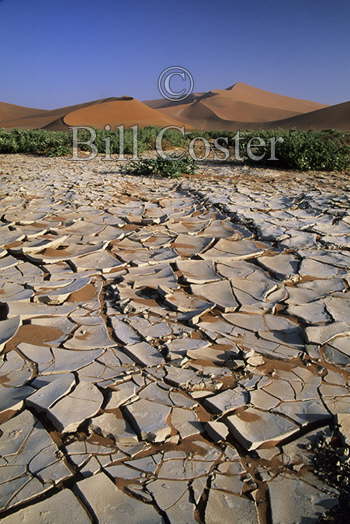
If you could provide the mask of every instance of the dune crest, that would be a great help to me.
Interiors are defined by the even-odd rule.
[[[225,89],[214,89],[207,92],[192,93],[186,100],[178,103],[164,99],[141,101],[129,96],[106,98],[50,110],[30,108],[0,102],[0,128],[32,128],[54,130],[66,130],[71,126],[90,126],[102,129],[108,124],[114,127],[120,125],[128,126],[137,125],[141,127],[150,126],[183,126],[189,129],[220,130],[291,128],[302,129],[326,129],[333,128],[343,130],[350,130],[350,102],[329,106],[315,102],[291,97],[274,93],[254,87],[242,82],[238,82]]]

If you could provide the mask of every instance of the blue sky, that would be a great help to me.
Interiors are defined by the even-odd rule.
[[[350,33],[349,29],[350,5],[348,1],[273,0],[255,1],[214,0],[164,1],[69,0],[0,0],[0,38],[1,64],[0,100],[34,107],[51,108],[104,97],[128,95],[143,99],[158,98],[157,77],[164,68],[175,65],[181,65],[192,71],[197,91],[226,87],[238,81],[246,82],[260,88],[292,96],[333,104],[350,100]]]

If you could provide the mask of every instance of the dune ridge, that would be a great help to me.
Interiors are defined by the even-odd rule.
[[[188,129],[221,130],[288,128],[305,129],[326,129],[333,128],[343,130],[350,130],[350,102],[329,106],[308,100],[299,99],[266,91],[249,85],[239,81],[225,89],[216,89],[206,92],[193,93],[184,101],[178,103],[162,99],[141,101],[129,96],[106,98],[50,110],[38,109],[0,102],[0,128],[32,128],[54,130],[66,130],[73,126],[90,126],[102,129],[108,124],[114,127],[118,125],[133,126],[183,126]]]

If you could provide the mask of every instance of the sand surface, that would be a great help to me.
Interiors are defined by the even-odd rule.
[[[175,104],[158,100],[147,102],[150,106],[154,107],[168,115],[174,117],[195,128],[202,129],[221,129],[232,130],[246,128],[284,127],[283,120],[325,108],[326,106],[310,101],[293,98],[258,89],[243,83],[238,83],[225,90],[213,90],[206,93],[197,93],[185,103]],[[330,127],[337,127],[336,123]]]
[[[185,125],[186,129],[222,130],[278,128],[316,129],[333,129],[350,130],[350,101],[330,107],[311,101],[289,97],[259,89],[244,83],[239,82],[224,90],[216,89],[203,93],[193,93],[184,102],[176,103],[164,99],[141,101],[131,97],[107,98],[51,110],[27,108],[0,102],[0,127],[9,128],[40,128],[54,130],[64,130],[72,126],[91,126],[102,129],[107,124],[112,126],[125,125],[154,126]]]
[[[269,123],[269,127],[273,127],[276,126],[284,128],[309,129],[314,129],[318,130],[325,129],[329,129],[350,130],[350,102],[346,102],[344,103],[335,105],[300,115],[274,123]]]
[[[89,126],[101,129],[107,124],[114,126],[121,124],[128,126],[138,125],[142,127],[149,126],[160,126],[181,125],[181,123],[173,118],[163,114],[156,110],[151,108],[139,101],[134,99],[106,102],[102,104],[90,105],[67,114],[64,118],[64,122],[69,126]]]

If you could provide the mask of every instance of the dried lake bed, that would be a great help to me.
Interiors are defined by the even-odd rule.
[[[90,162],[2,154],[0,168],[1,221],[0,226],[0,347],[2,354],[0,373],[0,456],[1,460],[0,515],[4,522],[49,522],[67,521],[112,523],[125,516],[130,522],[281,523],[317,522],[322,513],[337,504],[338,492],[313,474],[311,444],[338,424],[345,441],[350,440],[350,174],[296,173],[226,165],[202,164],[197,175],[174,180],[134,177],[121,174],[121,163],[105,162],[100,158]]]

